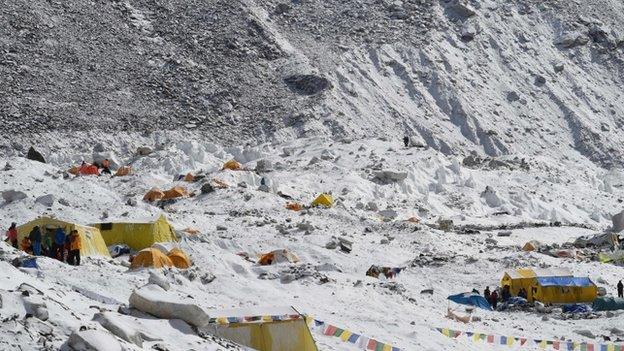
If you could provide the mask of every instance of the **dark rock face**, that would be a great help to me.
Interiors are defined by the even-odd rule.
[[[332,87],[331,83],[325,78],[315,75],[296,75],[287,77],[284,81],[292,91],[298,94],[303,95],[315,95],[320,93],[325,90],[331,89]]]
[[[29,149],[26,157],[28,159],[44,163],[46,163],[46,162],[42,154],[36,150],[31,146]]]

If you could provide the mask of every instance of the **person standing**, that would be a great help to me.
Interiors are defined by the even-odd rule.
[[[617,285],[618,297],[620,298],[624,298],[624,285],[621,280],[620,280]]]
[[[61,261],[64,261],[63,256],[63,250],[66,239],[66,234],[63,229],[64,228],[57,228],[54,236],[54,240],[52,248],[52,257],[57,259]]]
[[[493,309],[496,310],[497,308],[498,299],[498,295],[497,290],[494,290],[490,295],[490,303]]]
[[[42,235],[39,226],[35,226],[31,231],[29,235],[29,238],[31,242],[32,247],[33,255],[38,256],[42,255],[41,254],[42,242]]]
[[[7,238],[8,242],[9,240],[10,245],[17,249],[18,245],[18,235],[15,222],[13,222],[8,230],[6,234]]]
[[[80,264],[80,258],[81,240],[77,230],[73,230],[70,234],[70,247],[68,257],[68,262],[70,265],[79,266]]]
[[[409,147],[410,141],[409,135],[408,137],[407,135],[403,137],[403,141],[404,145],[406,148]]]
[[[46,232],[43,236],[42,247],[42,254],[47,257],[53,257],[52,250],[52,241],[53,243],[52,236],[52,232],[46,230]]]
[[[110,163],[109,159],[104,159],[102,163],[102,167],[103,169],[101,173],[103,174],[106,173],[110,175],[111,173],[112,175],[110,168]]]
[[[489,288],[489,286],[486,286],[485,290],[484,291],[484,298],[489,302],[490,302],[490,298],[491,292]]]

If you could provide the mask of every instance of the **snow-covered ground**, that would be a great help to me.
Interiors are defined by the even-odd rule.
[[[197,304],[210,315],[213,310],[291,305],[302,313],[407,350],[482,349],[494,347],[461,339],[454,341],[434,330],[438,327],[524,337],[600,342],[577,334],[574,330],[587,329],[597,336],[611,335],[611,328],[624,329],[622,314],[590,320],[562,320],[553,315],[546,321],[537,313],[475,311],[481,320],[465,325],[445,318],[448,306],[463,314],[465,308],[448,303],[447,295],[495,286],[507,269],[542,266],[567,267],[576,275],[587,276],[612,294],[623,270],[612,265],[558,258],[519,250],[528,240],[559,244],[609,229],[611,215],[620,211],[622,172],[607,172],[580,158],[556,162],[545,156],[526,159],[524,164],[512,158],[497,158],[494,167],[485,162],[468,167],[458,158],[444,155],[432,149],[404,148],[398,140],[363,139],[359,140],[303,139],[281,144],[266,144],[255,147],[224,148],[207,142],[183,140],[179,136],[163,134],[150,138],[134,138],[104,147],[115,151],[116,162],[133,166],[135,173],[128,177],[63,177],[72,162],[92,158],[90,150],[62,148],[46,153],[47,165],[13,155],[0,161],[0,191],[15,190],[26,192],[28,198],[0,205],[0,224],[23,223],[45,213],[84,224],[106,220],[131,220],[165,213],[176,229],[195,228],[202,233],[196,237],[184,237],[179,244],[195,262],[194,275],[213,273],[217,278],[208,284],[175,269],[165,272],[173,294]],[[1,243],[0,281],[2,328],[0,345],[21,345],[22,349],[58,348],[81,326],[105,332],[92,317],[102,311],[115,311],[127,303],[133,291],[147,283],[148,271],[130,272],[120,259],[85,259],[83,266],[73,267],[45,258],[38,259],[40,270],[19,270],[8,263],[19,253]],[[225,348],[222,341],[202,338],[183,322],[161,320],[140,316],[117,316],[132,328],[150,331],[157,340],[144,341],[143,348],[166,344],[170,350]],[[46,324],[54,328],[53,336],[39,337],[32,317],[23,321],[24,311],[13,311],[9,300],[20,298],[13,292],[24,282],[40,290],[50,315]],[[180,200],[162,209],[142,201],[143,194],[155,186],[165,189],[175,185],[182,185],[198,195]],[[285,248],[298,255],[301,263],[259,266],[242,258],[239,253],[255,254]],[[201,183],[173,182],[174,176],[202,170],[230,186],[205,195],[200,192]],[[336,202],[332,209],[315,208],[298,212],[285,209],[286,202],[308,204],[321,192],[331,192]],[[406,267],[394,280],[367,278],[365,272],[372,265]],[[315,333],[319,350],[355,350],[354,346]],[[351,254],[325,247],[332,237],[342,237],[354,242]],[[385,184],[374,177],[378,171],[405,172],[405,180]],[[236,157],[249,171],[220,171],[223,162]],[[447,232],[435,229],[439,219],[452,219],[457,229]],[[50,208],[35,202],[36,197],[52,193],[57,200]],[[274,170],[260,173],[253,171],[259,159],[270,160]],[[135,156],[135,149],[143,143],[155,149],[149,156]],[[498,237],[505,225],[529,226],[525,229],[514,229],[509,237]],[[271,191],[257,190],[263,176]],[[443,258],[439,265],[428,264],[426,259]],[[472,226],[481,230],[471,234],[462,229]],[[124,349],[140,349],[122,341]],[[421,220],[420,224],[406,221],[413,216]],[[6,320],[11,313],[18,313],[17,320]],[[420,294],[423,289],[433,289],[433,294]],[[422,255],[421,264],[411,263]],[[9,330],[22,330],[18,336]],[[562,226],[549,226],[560,221]]]

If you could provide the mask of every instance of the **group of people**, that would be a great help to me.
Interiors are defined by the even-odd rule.
[[[487,285],[483,293],[484,298],[489,302],[492,308],[496,310],[499,302],[507,302],[512,297],[510,287],[509,285],[506,285],[502,288],[498,287],[492,291],[490,289]],[[528,293],[525,288],[521,288],[516,296],[528,299]],[[477,289],[473,289],[473,293],[479,293]]]
[[[82,246],[80,235],[77,230],[72,230],[68,236],[63,228],[57,228],[53,231],[47,230],[43,234],[39,226],[35,226],[29,233],[29,235],[25,236],[19,244],[20,249],[35,256],[44,256],[57,259],[72,265],[80,265],[80,250]],[[12,223],[6,235],[8,241],[14,248],[18,248],[18,236],[16,223]]]

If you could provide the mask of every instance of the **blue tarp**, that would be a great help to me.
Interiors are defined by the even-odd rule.
[[[475,306],[484,309],[488,310],[492,310],[492,309],[488,301],[482,296],[478,294],[474,293],[460,293],[462,294],[452,295],[447,298],[447,299],[460,304]]]
[[[593,310],[590,306],[582,304],[567,304],[569,305],[564,305],[562,309],[564,313],[585,313],[590,312]]]
[[[35,256],[31,258],[25,259],[21,261],[21,267],[28,268],[38,268],[38,267]]]
[[[594,286],[594,283],[587,277],[537,277],[536,279],[541,286],[558,286],[577,287],[581,287]]]

